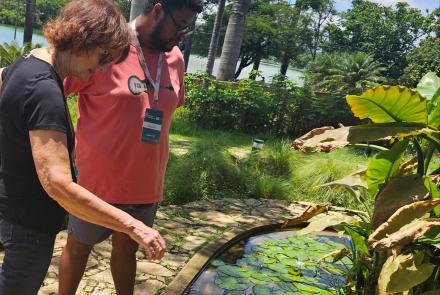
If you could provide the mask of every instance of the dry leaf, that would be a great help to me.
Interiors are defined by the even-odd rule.
[[[283,223],[282,228],[299,224],[303,222],[307,221],[311,218],[317,215],[328,211],[330,207],[330,204],[318,204],[314,205],[310,205],[301,213],[297,215],[291,219],[287,220]]]

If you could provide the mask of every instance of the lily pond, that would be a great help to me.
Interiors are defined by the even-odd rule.
[[[344,285],[344,275],[351,267],[351,260],[345,257],[335,263],[332,258],[322,259],[325,255],[345,247],[351,248],[351,241],[345,237],[340,237],[331,232],[325,232],[301,236],[291,230],[260,234],[243,240],[231,246],[224,252],[210,261],[184,293],[188,295],[248,295],[253,294],[257,295],[306,294],[338,294],[339,288]]]

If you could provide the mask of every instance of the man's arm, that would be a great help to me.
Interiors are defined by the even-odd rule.
[[[1,93],[2,83],[3,85],[3,80],[2,75],[4,68],[0,68],[0,91]]]
[[[164,241],[158,232],[132,217],[128,214],[107,203],[79,185],[73,182],[71,174],[66,134],[60,131],[46,130],[31,130],[29,134],[32,152],[36,170],[41,184],[46,192],[66,210],[76,216],[87,221],[127,234],[135,241],[145,248],[150,259],[162,259],[166,247]]]

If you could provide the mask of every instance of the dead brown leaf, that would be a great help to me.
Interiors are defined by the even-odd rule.
[[[317,215],[328,211],[330,207],[330,204],[316,204],[314,205],[310,205],[301,213],[297,215],[291,219],[286,220],[283,224],[282,227],[283,228],[290,226],[296,225],[309,220],[311,218]]]

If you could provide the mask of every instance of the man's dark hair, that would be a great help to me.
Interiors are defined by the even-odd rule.
[[[203,8],[203,4],[201,0],[146,0],[146,5],[143,11],[144,14],[147,14],[151,11],[155,4],[160,3],[166,7],[170,12],[172,12],[176,10],[179,10],[185,7],[188,8],[197,13],[201,13]]]

